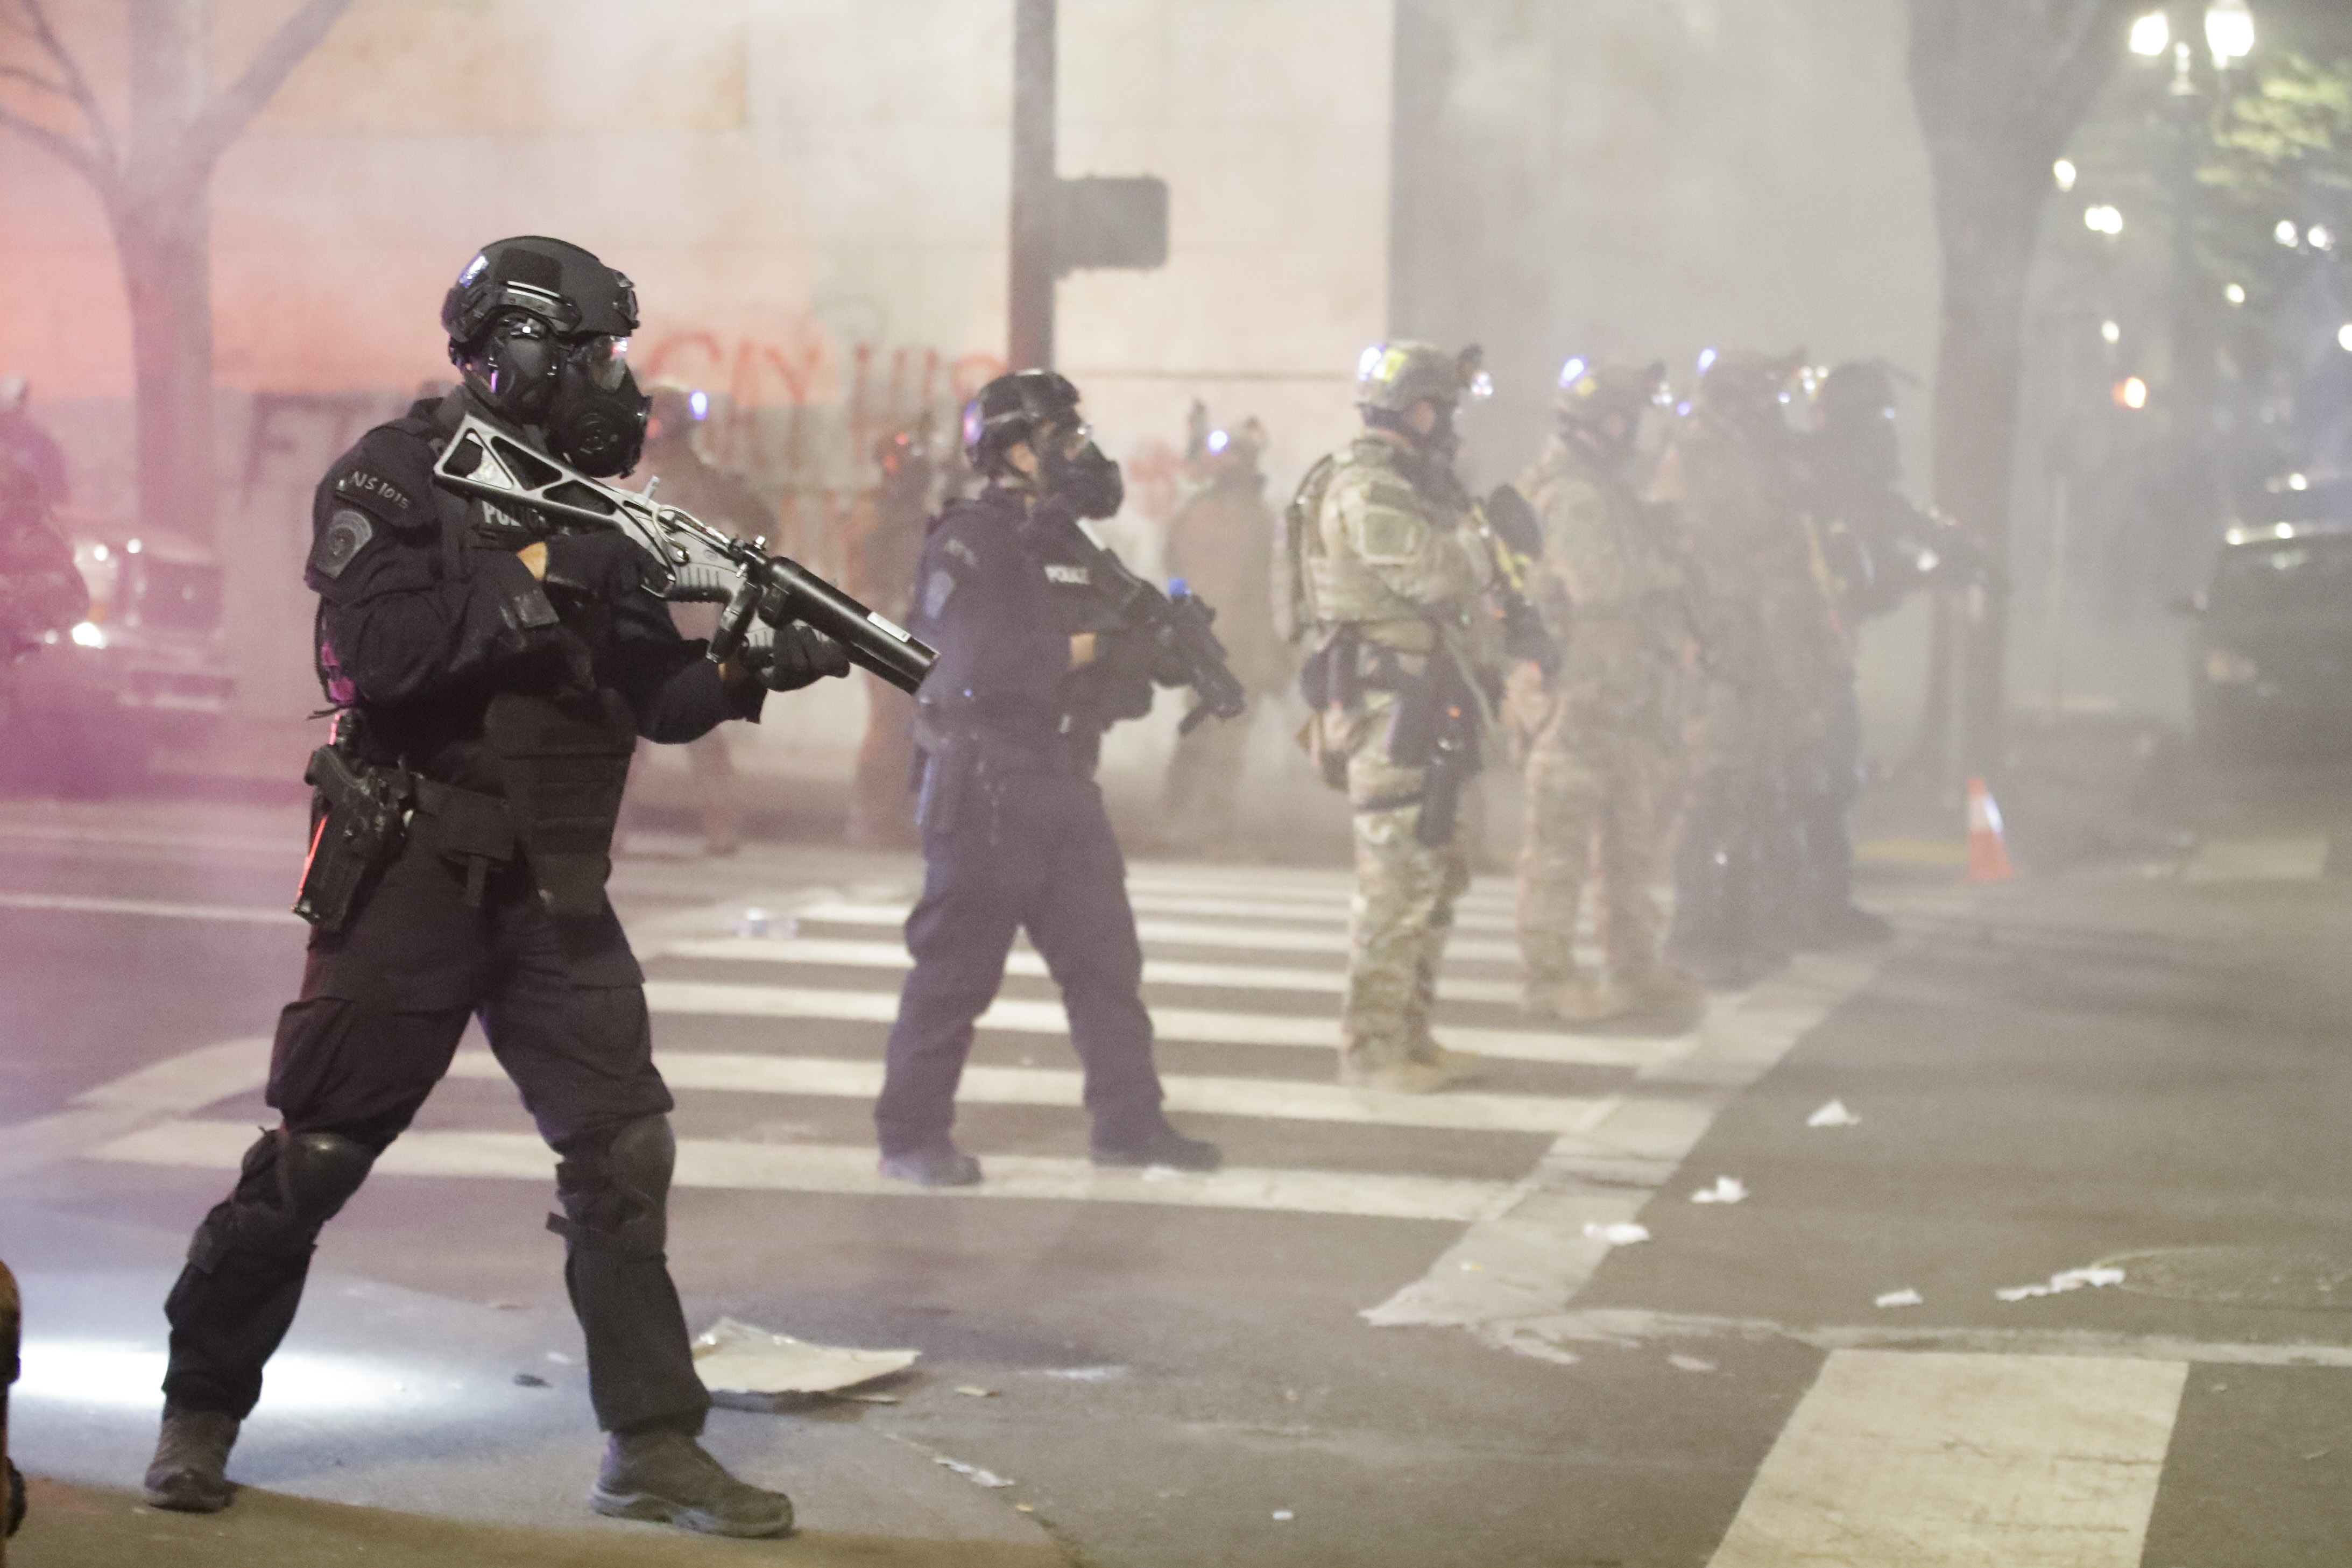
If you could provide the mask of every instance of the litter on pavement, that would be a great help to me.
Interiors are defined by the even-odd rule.
[[[1691,1373],[1712,1373],[1717,1370],[1716,1363],[1697,1358],[1677,1353],[1668,1356],[1669,1364],[1680,1371]]]
[[[957,1394],[977,1398],[984,1398],[994,1397],[996,1391],[978,1385],[968,1384],[957,1386],[954,1391]]]
[[[1862,1120],[1845,1107],[1841,1100],[1833,1099],[1818,1109],[1808,1117],[1806,1125],[1810,1128],[1827,1128],[1857,1126]]]
[[[1283,1522],[1292,1521],[1296,1518],[1294,1510],[1285,1509],[1273,1510],[1272,1518],[1275,1521]]]
[[[1622,1222],[1605,1224],[1589,1221],[1582,1228],[1586,1238],[1603,1242],[1612,1246],[1632,1245],[1651,1239],[1651,1234],[1646,1226],[1637,1223]]]
[[[851,1388],[911,1367],[920,1355],[916,1350],[867,1350],[816,1345],[724,1317],[692,1342],[697,1370],[705,1386],[712,1391],[757,1394],[825,1394]]]
[[[2125,1270],[2119,1268],[2095,1266],[2062,1271],[2053,1275],[2047,1282],[1998,1289],[1994,1294],[2003,1302],[2014,1302],[2028,1299],[2064,1293],[2086,1288],[2102,1288],[2122,1283],[2126,1276]]]
[[[943,1456],[934,1456],[935,1463],[970,1479],[979,1486],[993,1489],[1010,1488],[1017,1483],[1013,1479],[998,1476],[987,1469]]]
[[[1744,1200],[1748,1194],[1744,1184],[1737,1178],[1726,1175],[1718,1177],[1713,1187],[1693,1192],[1689,1200],[1696,1204],[1736,1204]]]
[[[1874,1298],[1874,1306],[1880,1309],[1894,1309],[1924,1305],[1924,1298],[1916,1289],[1907,1288],[1880,1295]]]

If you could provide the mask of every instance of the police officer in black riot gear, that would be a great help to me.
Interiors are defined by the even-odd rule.
[[[1074,384],[1052,372],[1025,371],[990,382],[965,411],[965,451],[987,486],[976,499],[951,503],[932,526],[916,577],[913,629],[940,657],[919,695],[919,820],[927,865],[926,888],[906,927],[914,963],[887,1047],[887,1079],[876,1110],[884,1175],[934,1186],[979,1182],[981,1165],[951,1142],[955,1091],[978,1017],[994,999],[1014,937],[1024,928],[1062,990],[1081,1065],[1097,1164],[1214,1169],[1216,1147],[1181,1135],[1163,1117],[1149,1016],[1139,996],[1142,954],[1124,885],[1124,863],[1093,775],[1102,731],[1149,710],[1155,686],[1185,679],[1162,635],[1118,625],[1081,562],[1090,556],[1079,521],[1113,516],[1124,498],[1119,468],[1090,440]]]
[[[585,1336],[591,1400],[611,1440],[591,1504],[598,1511],[743,1537],[788,1531],[790,1502],[730,1478],[696,1442],[708,1405],[664,1255],[673,1101],[654,1065],[641,973],[604,891],[613,825],[635,740],[686,742],[728,719],[757,720],[766,693],[847,670],[838,644],[787,626],[767,658],[721,667],[677,632],[664,603],[642,588],[654,562],[618,531],[567,531],[525,508],[509,511],[433,483],[436,455],[467,412],[599,478],[626,472],[642,446],[646,405],[625,359],[637,309],[628,279],[576,246],[526,237],[489,245],[465,268],[442,310],[461,386],[367,434],[318,487],[307,582],[319,597],[317,659],[337,721],[336,740],[312,760],[319,825],[300,910],[316,922],[299,996],[280,1015],[267,1097],[284,1121],[251,1146],[233,1192],[203,1219],[166,1308],[172,1330],[163,1427],[146,1486],[157,1507],[213,1512],[231,1500],[224,1468],[239,1426],[261,1394],[263,1367],[293,1321],[315,1239],[444,1076],[467,1019],[474,1016],[556,1153],[567,1288]],[[367,832],[342,830],[353,801],[366,805]]]

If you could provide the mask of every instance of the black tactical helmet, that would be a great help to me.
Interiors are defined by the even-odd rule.
[[[1897,398],[1894,372],[1883,360],[1842,363],[1823,378],[1815,395],[1815,409],[1824,426],[1848,426],[1894,418]]]
[[[1076,413],[1080,398],[1078,390],[1069,380],[1052,371],[1030,369],[1000,376],[985,384],[964,409],[962,434],[966,457],[972,468],[984,476],[994,476],[1003,469],[1003,454],[1013,445],[1027,443],[1034,449],[1036,434],[1044,430],[1077,425]]]
[[[626,339],[639,325],[635,294],[630,279],[582,247],[557,239],[532,236],[503,239],[484,247],[467,264],[444,299],[440,321],[450,340],[453,362],[478,341],[485,326],[502,310],[520,309],[546,320],[560,337],[593,334]]]

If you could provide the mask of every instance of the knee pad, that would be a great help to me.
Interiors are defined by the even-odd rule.
[[[559,1197],[565,1212],[548,1215],[548,1227],[575,1247],[646,1256],[661,1256],[667,1243],[667,1202],[676,1160],[676,1141],[667,1116],[655,1114],[583,1139],[564,1152],[558,1168]]]
[[[308,1253],[323,1224],[333,1217],[364,1182],[377,1152],[353,1140],[333,1132],[293,1133],[283,1127],[262,1135],[245,1155],[239,1182],[229,1201],[216,1206],[199,1227],[188,1261],[208,1271],[223,1254],[236,1247],[273,1253]]]

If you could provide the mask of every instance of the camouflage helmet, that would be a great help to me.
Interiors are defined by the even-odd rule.
[[[1666,384],[1666,368],[1662,361],[1640,367],[1622,363],[1591,361],[1580,356],[1569,359],[1559,374],[1555,407],[1564,424],[1597,428],[1614,414],[1637,422],[1642,413],[1658,400]]]
[[[1479,352],[1475,347],[1455,355],[1424,342],[1399,341],[1370,345],[1360,358],[1357,380],[1359,406],[1402,415],[1422,401],[1450,408],[1484,381]]]
[[[1748,350],[1709,351],[1702,354],[1699,366],[1698,402],[1702,406],[1719,413],[1733,414],[1777,409],[1790,382],[1807,363],[1802,348],[1777,356]]]

